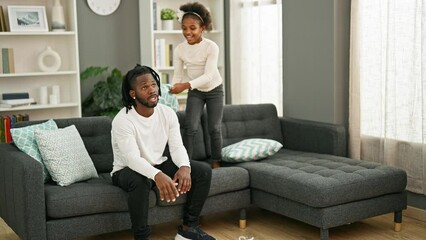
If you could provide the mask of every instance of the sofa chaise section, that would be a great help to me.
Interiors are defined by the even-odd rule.
[[[250,176],[250,186],[252,193],[252,203],[257,206],[304,222],[320,228],[320,239],[328,239],[328,229],[370,217],[395,212],[395,230],[399,230],[402,219],[402,211],[407,205],[405,189],[407,181],[406,172],[395,167],[381,165],[373,162],[350,159],[346,157],[346,134],[343,127],[332,124],[278,117],[274,106],[270,104],[226,106],[224,110],[223,131],[224,146],[249,138],[264,138],[271,139],[281,142],[284,147],[277,153],[263,160],[240,163],[236,165],[248,169]]]

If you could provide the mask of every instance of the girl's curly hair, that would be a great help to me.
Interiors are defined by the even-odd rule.
[[[212,22],[212,18],[210,13],[208,9],[203,5],[197,2],[190,2],[192,3],[187,3],[183,5],[178,8],[186,14],[182,17],[184,18],[189,15],[195,16],[197,18],[201,17],[201,25],[204,26],[207,31],[211,31],[213,29]],[[190,13],[195,13],[199,15],[199,16],[192,14]]]

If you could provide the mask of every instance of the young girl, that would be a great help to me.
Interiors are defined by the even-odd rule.
[[[181,5],[180,10],[182,11],[180,19],[182,31],[185,41],[176,46],[173,57],[174,71],[173,81],[174,85],[170,90],[171,93],[176,94],[188,89],[188,96],[186,106],[186,112],[183,141],[190,158],[192,157],[194,136],[197,132],[199,122],[205,105],[206,105],[208,120],[208,127],[211,141],[212,167],[218,167],[221,159],[222,140],[221,127],[224,101],[223,81],[218,70],[218,66],[219,48],[216,43],[202,36],[203,32],[212,30],[212,21],[210,13],[205,6],[196,2]],[[186,68],[186,75],[184,78],[184,65]]]

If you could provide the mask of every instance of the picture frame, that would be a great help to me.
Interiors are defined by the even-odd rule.
[[[9,5],[8,8],[9,26],[11,32],[26,32],[31,31],[44,32],[48,31],[48,26],[45,6],[33,6],[13,5]]]

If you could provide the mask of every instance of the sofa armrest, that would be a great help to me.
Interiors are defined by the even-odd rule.
[[[0,144],[0,216],[14,231],[22,239],[46,239],[46,214],[43,175],[43,169],[42,165],[31,157],[20,150],[12,144]]]
[[[282,134],[283,136],[284,148],[300,151],[315,152],[317,153],[330,154],[338,156],[347,156],[346,129],[342,126],[330,123],[326,123],[282,117],[280,119]]]

